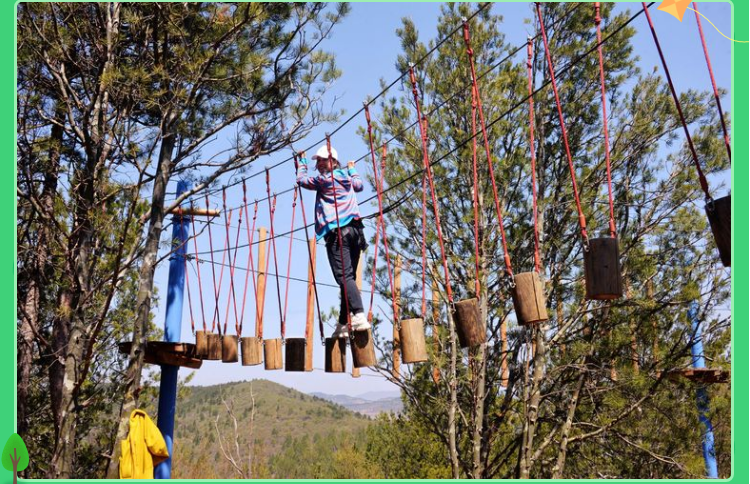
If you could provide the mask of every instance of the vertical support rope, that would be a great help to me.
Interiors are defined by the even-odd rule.
[[[427,188],[427,177],[426,173],[423,173],[422,178],[422,217],[421,221],[422,241],[421,239],[422,263],[421,271],[422,277],[422,292],[421,309],[422,317],[424,320],[426,309],[426,273],[427,269],[426,240],[427,208],[426,196]],[[421,120],[423,132],[425,133],[425,138],[427,138],[427,121],[425,116],[422,116]]]
[[[351,318],[346,283],[346,268],[344,262],[343,242],[340,224],[336,191],[335,175],[332,161],[330,135],[326,132],[326,143],[328,154],[328,159],[331,178],[333,196],[337,227],[337,235],[339,246],[342,269],[342,281],[343,295],[345,302],[347,325],[350,337],[353,341],[354,336],[351,322]],[[351,269],[354,273],[354,268]]]
[[[212,240],[212,236],[210,216],[208,216],[209,245],[211,257],[212,274],[214,287],[215,301],[214,313],[212,319],[212,333],[217,326],[220,336],[222,333],[222,327],[220,319],[219,304],[219,298],[223,274],[223,269],[226,252],[226,246],[223,252],[220,275],[218,284],[217,285],[215,270],[214,252]],[[228,220],[226,218],[226,205],[224,203],[223,210],[227,225],[231,219],[231,214]],[[206,209],[209,210],[209,202],[208,195],[205,196]]]
[[[325,336],[323,323],[320,310],[319,298],[318,296],[315,272],[315,268],[313,263],[312,254],[309,243],[306,243],[308,253],[309,263],[311,270],[314,291],[319,325],[319,330],[322,344],[325,345]],[[308,227],[302,190],[298,184],[296,188],[299,194],[303,224],[305,228],[305,238],[309,241]],[[298,169],[298,160],[296,152],[293,156],[296,172]]]
[[[535,113],[533,95],[534,90],[533,85],[533,56],[534,52],[533,45],[533,39],[528,36],[527,43],[527,68],[529,100],[529,141],[531,162],[532,200],[532,209],[534,240],[534,257],[535,271],[541,275],[541,266],[540,247],[538,223],[537,189],[536,176],[536,161],[534,131],[535,121]]]
[[[278,261],[274,231],[274,216],[276,208],[276,194],[273,195],[273,201],[271,201],[270,176],[268,167],[266,169],[266,183],[269,206],[270,226],[270,236],[272,245],[275,268],[275,278],[277,289],[277,295],[280,323],[280,328],[282,343],[283,344],[285,337],[285,324],[281,300],[278,265]]]
[[[595,22],[597,34],[597,44],[599,68],[603,126],[605,149],[605,156],[607,179],[609,206],[609,222],[610,236],[616,239],[616,231],[614,209],[614,204],[611,173],[610,149],[606,103],[605,73],[604,68],[603,48],[601,30],[600,2],[595,2]]]
[[[293,195],[291,224],[288,257],[286,281],[285,295],[284,310],[283,315],[283,320],[286,321],[287,311],[288,307],[289,287],[291,266],[292,254],[292,250],[294,238],[294,220],[295,218],[298,193],[295,189]]]
[[[478,177],[477,144],[477,100],[476,91],[472,86],[471,105],[472,143],[472,163],[473,179],[472,200],[474,219],[474,237],[475,259],[475,295],[479,300],[481,293],[480,276],[479,225],[479,188]]]
[[[705,57],[708,69],[719,114],[724,136],[724,140],[726,147],[729,161],[731,162],[731,153],[730,140],[721,103],[719,94],[713,72],[709,54],[702,27],[700,16],[698,9],[697,2],[693,2],[694,11],[700,36]]]
[[[420,133],[423,152],[423,166],[427,173],[431,193],[440,249],[446,284],[447,298],[452,307],[454,301],[444,244],[438,205],[435,190],[428,150],[426,134],[424,128],[423,123],[419,122]],[[412,86],[412,92],[414,97],[417,113],[417,119],[422,120],[422,116],[417,87],[416,77],[414,73],[414,64],[409,64],[409,71],[410,79]]]
[[[249,222],[249,216],[247,198],[247,191],[245,182],[243,180],[243,200],[245,217],[248,221],[246,224],[248,243],[248,259],[247,266],[250,269],[246,271],[245,284],[241,309],[240,323],[239,324],[238,337],[241,337],[243,327],[246,302],[246,298],[248,287],[248,281],[252,275],[252,281],[256,303],[256,317],[259,316],[257,300],[257,289],[255,277],[255,272],[254,261],[252,255],[252,249],[258,209],[258,202],[256,201],[254,205],[254,213],[252,226],[252,230]]]
[[[184,265],[185,279],[185,283],[187,290],[189,312],[191,323],[191,329],[194,336],[195,333],[195,325],[193,309],[191,298],[189,275],[187,259],[188,259],[188,253],[187,248],[190,236],[184,242],[185,250],[183,255]],[[180,218],[183,218],[187,216],[183,213],[183,210],[180,206],[179,210]]]
[[[493,194],[495,207],[498,219],[498,224],[502,242],[504,257],[504,261],[506,268],[508,277],[513,281],[513,271],[508,248],[504,225],[494,173],[494,165],[492,161],[491,153],[481,99],[479,91],[475,66],[473,50],[471,46],[468,21],[464,18],[463,29],[463,34],[469,60],[470,70],[472,81],[472,88],[475,94],[486,155]]]
[[[195,254],[197,277],[199,292],[200,303],[203,327],[203,332],[207,331],[206,319],[205,314],[203,297],[202,290],[202,285],[200,271],[200,263],[198,259],[197,234],[195,229],[194,212],[194,206],[191,200],[191,223],[193,234],[193,239]]]
[[[668,84],[677,109],[693,159],[698,175],[701,188],[705,195],[707,201],[712,201],[707,180],[700,165],[696,149],[695,148],[682,110],[680,101],[672,81],[670,73],[664,56],[646,3],[642,2],[643,8],[645,12],[648,23],[667,78]]]
[[[239,337],[240,331],[239,317],[237,309],[236,294],[236,290],[234,284],[234,270],[236,267],[236,261],[238,252],[239,240],[241,231],[243,207],[241,207],[237,210],[238,216],[238,225],[236,233],[234,249],[234,253],[232,257],[230,257],[230,286],[235,319],[235,328],[237,336]],[[225,325],[226,325],[228,318],[228,310],[225,319]],[[229,236],[229,226],[227,226],[227,236]]]
[[[386,149],[384,144],[383,149],[383,168],[379,174],[377,168],[371,121],[368,105],[365,102],[364,109],[367,126],[367,130],[373,168],[378,205],[379,215],[378,221],[380,230],[382,230],[382,237],[384,248],[385,261],[388,273],[389,281],[392,297],[393,326],[400,326],[398,318],[398,312],[394,292],[394,281],[391,269],[388,243],[385,220],[383,212],[382,193],[382,177],[384,177]],[[376,247],[373,271],[375,273],[375,265],[377,262],[377,242]],[[374,283],[371,295],[371,308],[372,306],[372,298],[374,294]],[[373,283],[374,279],[375,274],[373,274]]]
[[[554,71],[554,67],[549,49],[545,26],[543,21],[540,2],[536,2],[537,15],[539,20],[542,37],[545,48],[546,58],[559,118],[565,148],[572,181],[574,196],[578,213],[580,230],[584,245],[584,250],[588,250],[588,237],[585,216],[582,209],[576,179],[575,170],[569,144],[568,137],[555,77]]]
[[[383,216],[379,214],[376,227],[375,243],[373,260],[372,277],[371,289],[369,306],[367,318],[369,322],[372,322],[373,316],[374,295],[375,295],[377,261],[381,228],[384,220]],[[376,183],[376,189],[379,182],[381,188],[380,192],[382,195],[382,188],[384,181],[384,174],[386,166],[387,145],[382,145],[381,167],[378,175],[377,171],[374,175],[378,181]],[[385,259],[390,271],[390,262],[388,257],[386,255]],[[389,272],[389,280],[391,278]],[[368,112],[366,107],[366,112]]]

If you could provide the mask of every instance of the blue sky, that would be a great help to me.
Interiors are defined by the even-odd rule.
[[[399,75],[394,66],[400,48],[395,32],[404,16],[412,17],[424,42],[434,38],[441,3],[353,3],[350,14],[322,46],[334,54],[342,75],[325,96],[329,100],[337,99],[336,106],[345,108],[348,114],[359,109],[363,100],[380,91],[379,80],[391,81]],[[396,390],[395,386],[368,370],[362,370],[362,378],[354,379],[347,375],[328,375],[322,371],[300,374],[281,371],[267,372],[260,367],[246,367],[206,362],[193,378],[193,384],[203,385],[258,378],[265,378],[307,392],[340,393],[356,395],[371,391]],[[690,89],[711,90],[710,82],[693,12],[687,11],[682,22],[654,7],[651,13],[678,92]],[[704,20],[703,25],[717,84],[731,93],[731,43]],[[502,28],[509,43],[518,44],[524,42],[531,28],[524,20],[532,17],[530,3],[497,2],[491,8],[504,16]],[[641,16],[632,24],[637,30],[634,45],[642,71],[662,70],[645,17]],[[286,337],[301,337],[304,333],[306,283],[291,281]],[[339,132],[332,142],[343,160],[355,159],[369,152],[368,148],[354,132],[365,123],[363,115]],[[731,36],[731,5],[725,2],[715,3],[700,2],[698,9],[722,31]],[[275,281],[269,277],[266,304],[265,337],[279,337]],[[157,270],[155,282],[160,294],[159,307],[155,309],[157,325],[163,326],[167,280],[167,264],[163,263]],[[296,241],[292,257],[292,276],[307,279],[307,255],[303,243]],[[275,226],[277,231],[289,231],[291,212],[291,196],[279,196]],[[279,191],[290,187],[294,181],[293,166],[284,166],[272,171],[273,189]],[[318,281],[333,283],[324,252],[320,249],[317,266]],[[321,309],[326,309],[338,302],[336,289],[320,287]],[[289,239],[277,239],[280,272],[285,272]],[[187,301],[183,313],[182,341],[192,341]],[[265,196],[264,177],[257,177],[249,186],[253,197]],[[335,126],[320,126],[298,148],[307,147]],[[259,161],[254,172],[289,157],[289,151]],[[199,314],[195,272],[191,269],[189,274],[193,296],[193,311]],[[210,283],[203,286],[207,313],[214,309]],[[241,204],[241,186],[229,191],[229,206]],[[323,368],[323,351],[318,341],[315,347],[314,367]],[[224,232],[216,225],[213,246],[223,246]],[[267,226],[268,207],[262,204],[257,223]],[[615,11],[640,9],[640,3],[619,3]],[[313,213],[313,194],[307,191],[305,200],[308,217]],[[252,305],[246,312],[245,328],[254,328]],[[390,314],[388,303],[376,298],[376,311],[382,308],[386,315]],[[204,283],[210,280],[210,266],[203,264],[201,270]],[[244,272],[236,271],[235,287],[243,287]],[[199,241],[199,251],[209,247],[205,234]],[[239,250],[238,260],[245,266],[247,250]],[[375,205],[361,206],[363,214],[378,210]],[[712,183],[725,182],[728,174],[710,179]],[[724,112],[731,112],[731,104],[726,97],[723,102]],[[368,187],[359,199],[367,198],[372,192]],[[301,224],[301,213],[297,211],[295,226]],[[222,290],[222,321],[226,294]],[[389,325],[381,330],[387,335],[392,331]],[[281,280],[282,301],[286,284]],[[369,303],[369,293],[364,293],[365,304]],[[578,10],[585,15],[586,8]]]

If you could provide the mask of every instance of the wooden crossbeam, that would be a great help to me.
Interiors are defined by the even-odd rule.
[[[728,383],[729,381],[730,374],[729,370],[708,368],[685,368],[683,369],[674,369],[667,372],[666,378],[674,381],[680,378],[684,378],[696,383],[708,384],[719,383]]]
[[[194,369],[199,369],[202,365],[202,360],[196,357],[195,345],[190,343],[154,341],[147,342],[144,358],[144,362],[149,364],[179,366]],[[132,342],[122,342],[118,344],[119,352],[125,354],[129,353],[132,346]]]

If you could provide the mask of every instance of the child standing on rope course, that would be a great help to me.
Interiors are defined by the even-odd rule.
[[[315,224],[316,240],[324,239],[329,262],[335,279],[341,290],[341,302],[338,324],[332,336],[342,338],[348,337],[347,310],[351,313],[351,323],[353,331],[365,331],[371,328],[364,313],[364,308],[359,290],[356,283],[356,270],[361,254],[367,247],[363,226],[355,193],[363,191],[363,182],[356,170],[354,162],[349,160],[346,169],[341,168],[336,150],[327,146],[323,144],[312,157],[319,176],[308,176],[308,161],[305,152],[301,152],[296,182],[303,188],[316,191],[315,214]],[[339,232],[340,230],[343,251],[339,245]]]

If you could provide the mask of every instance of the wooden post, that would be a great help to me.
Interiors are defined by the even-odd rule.
[[[260,227],[259,232],[258,263],[257,274],[257,291],[258,289],[256,304],[257,309],[256,314],[256,323],[255,334],[257,338],[262,332],[266,283],[267,274],[266,273],[266,255],[267,233],[265,227]]]
[[[310,259],[308,269],[307,307],[307,313],[305,337],[307,341],[305,359],[305,371],[313,371],[313,352],[314,338],[315,290],[313,279],[313,274],[315,269],[316,255],[316,238],[313,236],[308,242],[310,250]]]
[[[432,284],[432,316],[433,354],[433,366],[432,377],[435,384],[439,383],[440,379],[439,356],[439,343],[438,322],[440,318],[439,297],[437,281],[433,279]]]
[[[398,329],[398,322],[400,318],[400,309],[401,305],[400,301],[401,289],[401,273],[402,263],[401,256],[397,254],[394,271],[394,297],[396,301],[397,314],[395,316],[393,322],[393,348],[392,355],[393,361],[392,376],[395,380],[400,378],[400,337]]]
[[[363,261],[364,257],[361,257],[359,261],[358,266],[356,272],[356,284],[359,291],[361,292],[362,288],[363,278],[363,269],[364,265]],[[353,364],[352,365],[352,378],[358,378],[361,376],[360,369]],[[352,352],[352,356],[354,359],[354,352]],[[361,255],[364,256],[364,254]]]

